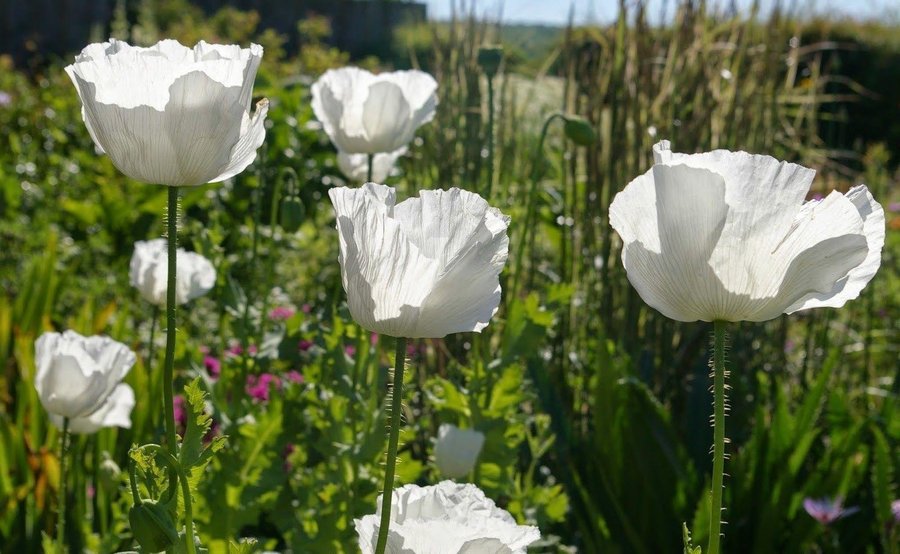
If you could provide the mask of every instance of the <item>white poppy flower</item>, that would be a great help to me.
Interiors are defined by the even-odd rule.
[[[135,241],[135,249],[130,263],[129,276],[131,286],[135,287],[147,301],[161,307],[166,307],[168,258],[166,239],[159,238],[148,241]],[[179,248],[176,253],[176,304],[180,305],[204,295],[215,286],[216,272],[211,262],[200,254],[189,252]]]
[[[316,116],[337,149],[350,154],[372,154],[393,152],[406,145],[412,140],[417,128],[433,119],[438,100],[436,95],[437,83],[431,75],[417,70],[392,72],[376,75],[355,66],[326,71],[312,86],[312,106]]]
[[[368,179],[368,154],[350,154],[338,150],[337,160],[339,169],[348,179],[360,183],[365,183]],[[373,158],[373,168],[371,181],[383,183],[392,173],[398,158],[407,152],[407,147],[404,146],[392,152],[375,154]]]
[[[43,406],[51,414],[72,419],[87,417],[103,407],[136,361],[135,354],[125,345],[104,336],[85,337],[73,331],[62,333],[43,333],[35,342],[35,356],[36,372],[34,385]],[[118,397],[114,402],[120,402]]]
[[[392,491],[391,519],[386,552],[392,554],[426,553],[431,554],[525,554],[527,546],[540,538],[539,529],[532,526],[518,525],[508,512],[499,508],[475,485],[444,481],[436,485],[424,487],[408,485]],[[378,498],[376,514],[354,520],[362,554],[372,554],[377,540],[381,510],[381,497]]]
[[[474,468],[485,441],[485,434],[479,431],[470,429],[462,429],[450,424],[443,424],[439,427],[437,440],[434,447],[435,462],[442,474],[447,478],[454,479],[468,475]]]
[[[357,323],[371,331],[395,337],[418,338],[439,338],[451,333],[483,330],[497,311],[501,294],[499,276],[508,256],[508,218],[476,194],[455,188],[449,190],[421,191],[419,197],[409,199],[395,206],[395,189],[369,182],[361,188],[338,187],[328,191],[336,211],[343,287],[347,293],[350,311]]]
[[[241,172],[253,161],[265,135],[264,122],[268,107],[268,101],[259,102],[253,116],[249,114],[253,85],[263,52],[262,47],[253,43],[248,50],[235,45],[212,45],[201,41],[192,50],[173,40],[164,40],[149,48],[135,47],[111,38],[109,42],[88,45],[66,70],[75,85],[83,105],[82,116],[95,145],[109,155],[114,165],[127,176],[148,183],[176,186],[192,186],[225,180]]]
[[[122,383],[117,386],[102,405],[92,413],[83,417],[72,418],[69,423],[69,431],[73,433],[82,434],[94,433],[105,427],[114,427],[131,428],[131,422],[130,416],[135,404],[135,395],[133,390],[129,385]],[[50,413],[50,419],[57,427],[62,428],[63,424],[62,416]]]
[[[654,146],[655,165],[620,192],[610,207],[610,223],[623,240],[622,260],[629,279],[645,302],[668,317],[680,321],[766,321],[782,314],[815,307],[839,307],[857,296],[879,268],[885,233],[884,211],[864,186],[856,186],[845,195],[834,191],[822,200],[803,203],[815,171],[767,156],[721,150],[693,155],[671,153],[668,140]]]

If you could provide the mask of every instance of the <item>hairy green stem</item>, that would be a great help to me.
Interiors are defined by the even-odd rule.
[[[391,503],[401,420],[402,397],[404,370],[406,353],[407,339],[399,337],[396,339],[395,360],[395,369],[393,379],[393,387],[390,397],[390,426],[386,467],[382,500],[381,518],[375,554],[384,554],[387,542],[390,522]]]
[[[494,120],[495,116],[494,101],[494,95],[493,76],[487,76],[488,107],[487,147],[487,184],[484,197],[489,203],[492,191],[494,176]]]
[[[372,182],[373,176],[374,154],[369,153],[367,156],[367,182]]]
[[[516,298],[519,292],[518,288],[521,275],[523,271],[524,250],[527,243],[533,246],[533,238],[536,233],[532,228],[537,204],[536,199],[538,183],[542,173],[543,162],[542,158],[545,139],[550,125],[556,118],[563,118],[562,112],[554,112],[544,122],[539,137],[539,141],[532,160],[532,170],[530,187],[526,197],[526,213],[522,228],[522,234],[516,249],[516,254],[513,258],[517,264],[510,290],[509,298]]]
[[[169,451],[173,456],[177,456],[177,444],[174,411],[174,361],[176,333],[176,281],[178,198],[178,187],[169,187],[168,194],[167,228],[168,250],[166,322],[166,344],[163,383],[164,387],[164,400],[166,444]]]
[[[60,441],[60,450],[59,461],[60,465],[59,484],[59,509],[57,527],[57,545],[60,553],[63,554],[67,551],[65,544],[65,527],[66,515],[67,493],[67,465],[66,461],[67,455],[67,445],[69,434],[69,418],[64,416],[63,421],[62,433]]]
[[[726,381],[725,355],[726,339],[726,321],[716,320],[714,324],[714,337],[712,367],[714,382],[714,441],[712,482],[710,502],[710,525],[708,554],[719,554],[720,549],[722,510],[722,499],[724,487],[725,427]]]

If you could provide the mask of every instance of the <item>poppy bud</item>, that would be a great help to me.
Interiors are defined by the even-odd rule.
[[[500,46],[483,46],[479,48],[477,55],[477,62],[487,77],[492,78],[498,73],[503,55],[503,48]]]
[[[280,210],[280,220],[282,228],[288,232],[294,232],[298,230],[305,214],[305,210],[302,201],[296,196],[292,195],[284,198],[281,203]]]
[[[564,131],[567,137],[578,145],[583,146],[588,146],[596,142],[596,135],[592,126],[585,118],[575,115],[564,115]]]
[[[140,504],[133,505],[129,512],[129,517],[132,533],[144,552],[161,552],[173,546],[180,539],[171,516],[166,507],[151,500],[145,500]]]

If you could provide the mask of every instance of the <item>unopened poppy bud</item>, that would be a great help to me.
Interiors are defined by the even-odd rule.
[[[170,513],[165,507],[151,500],[144,500],[141,504],[133,505],[129,512],[129,520],[134,537],[141,547],[142,551],[149,552],[160,552],[170,548],[180,539]]]
[[[588,146],[596,142],[596,134],[590,123],[583,117],[575,115],[566,115],[564,118],[564,132],[569,139],[581,146]]]
[[[503,55],[503,48],[500,46],[483,46],[479,48],[477,55],[477,62],[488,78],[494,77],[498,73]]]
[[[298,230],[302,222],[305,212],[304,207],[300,199],[296,196],[292,195],[285,198],[281,201],[280,211],[281,225],[284,230],[288,232],[294,232]]]

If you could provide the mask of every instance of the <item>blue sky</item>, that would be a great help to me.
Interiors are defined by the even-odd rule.
[[[575,19],[578,24],[590,21],[608,22],[613,19],[617,12],[618,0],[475,0],[476,13],[495,19],[501,13],[504,22],[542,23],[563,26],[567,20],[570,6],[574,6]],[[801,14],[829,14],[860,19],[877,19],[900,22],[900,0],[782,0],[782,5],[801,6],[795,10]],[[448,19],[453,4],[464,5],[469,10],[473,0],[420,0],[428,5],[429,18]],[[670,14],[678,0],[648,0],[649,12],[654,20],[659,20],[662,7],[666,5]],[[744,9],[751,4],[751,0],[734,0],[739,9]],[[777,0],[760,0],[764,11]],[[719,4],[730,5],[732,0],[718,0]]]

